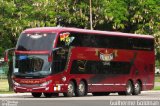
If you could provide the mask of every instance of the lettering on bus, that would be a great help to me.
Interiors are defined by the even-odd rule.
[[[35,84],[40,83],[45,81],[43,80],[21,80],[20,83],[29,84]]]

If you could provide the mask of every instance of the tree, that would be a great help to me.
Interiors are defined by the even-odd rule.
[[[2,52],[4,52],[4,50],[8,48],[15,47],[15,45],[17,41],[17,39],[22,30],[29,27],[40,27],[52,25],[51,22],[47,22],[52,20],[48,19],[49,18],[54,15],[54,12],[51,14],[46,13],[52,11],[52,7],[53,7],[52,3],[46,1],[49,1],[47,0],[32,1],[24,0],[26,1],[18,0],[2,0],[4,1],[0,1],[0,2],[2,5],[0,7],[1,12],[0,17],[2,17],[0,20],[2,27],[0,27],[0,49],[0,57],[2,56]],[[9,68],[7,76],[8,76],[9,90],[12,90],[12,82],[11,78],[13,70],[12,67],[12,61],[13,60],[9,61]],[[54,0],[50,0],[52,1]],[[49,8],[46,8],[47,7]]]

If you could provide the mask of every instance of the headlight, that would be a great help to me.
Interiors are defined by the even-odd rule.
[[[43,87],[48,85],[53,81],[51,80],[48,81],[41,84],[40,85],[40,86],[44,86]]]
[[[16,86],[20,86],[21,85],[13,80],[13,84]]]

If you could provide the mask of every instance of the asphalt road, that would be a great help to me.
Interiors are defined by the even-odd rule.
[[[61,94],[60,97],[44,98],[46,97],[37,98],[33,98],[30,94],[19,96],[12,96],[0,97],[0,106],[153,106],[160,106],[160,92],[150,91],[152,92],[148,91],[150,92],[141,92],[143,93],[137,96],[120,96],[117,94],[112,94],[108,96],[93,96],[90,94],[84,97],[63,97]]]

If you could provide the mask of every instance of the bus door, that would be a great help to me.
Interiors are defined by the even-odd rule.
[[[61,35],[59,36],[57,44],[55,49],[53,49],[53,59],[52,66],[53,74],[54,74],[64,71],[66,68],[67,60],[69,51],[69,47],[66,42],[66,39],[61,37],[63,36],[67,33],[61,33],[63,34],[59,34]]]

